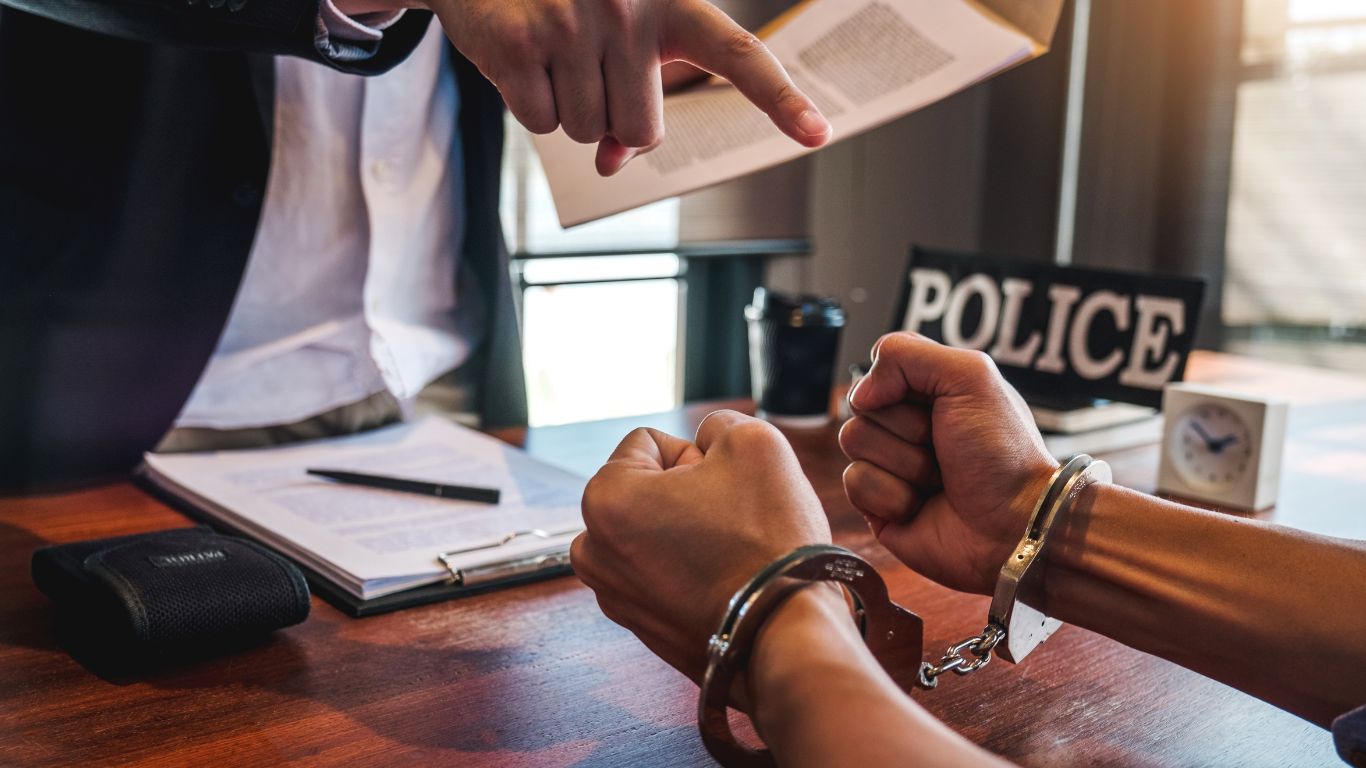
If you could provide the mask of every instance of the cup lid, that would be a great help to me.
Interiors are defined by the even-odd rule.
[[[837,300],[832,297],[809,294],[787,294],[760,287],[755,289],[752,303],[744,308],[747,319],[766,319],[781,320],[794,327],[807,326],[842,326],[845,321],[845,313]]]

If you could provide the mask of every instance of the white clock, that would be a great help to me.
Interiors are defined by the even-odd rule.
[[[1243,510],[1261,510],[1276,504],[1289,404],[1281,400],[1251,397],[1210,386],[1186,383],[1175,383],[1165,386],[1163,400],[1164,427],[1158,482],[1160,492]]]

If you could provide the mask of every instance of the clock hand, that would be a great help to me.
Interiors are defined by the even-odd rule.
[[[1191,421],[1190,425],[1198,435],[1205,443],[1207,448],[1212,451],[1216,451],[1217,442],[1197,421]]]
[[[1211,445],[1212,452],[1219,453],[1224,449],[1237,442],[1238,442],[1238,435],[1231,435],[1220,439],[1217,441],[1217,445]]]

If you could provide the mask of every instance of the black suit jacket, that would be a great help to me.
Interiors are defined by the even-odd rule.
[[[226,322],[256,231],[271,158],[275,54],[324,60],[313,46],[318,0],[0,0],[0,489],[29,488],[108,478],[129,472],[172,424],[209,359]],[[466,238],[461,255],[489,296],[488,335],[473,361],[482,371],[481,411],[487,426],[524,424],[526,406],[514,305],[498,220],[498,184],[502,137],[502,103],[495,89],[458,53],[452,56],[461,93],[460,129],[466,156]],[[409,11],[364,61],[328,65],[365,75],[383,72],[407,56],[425,33],[431,14]]]

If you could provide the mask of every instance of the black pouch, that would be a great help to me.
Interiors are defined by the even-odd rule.
[[[303,576],[292,563],[252,541],[216,534],[206,526],[52,546],[36,550],[31,561],[34,584],[57,604],[59,619],[69,641],[77,642],[89,653],[122,655],[141,660],[167,655],[186,655],[257,639],[275,630],[304,621],[310,610],[309,592]]]

